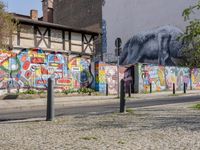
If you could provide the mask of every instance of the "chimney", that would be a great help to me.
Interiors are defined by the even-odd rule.
[[[43,21],[49,22],[53,23],[53,6],[54,0],[42,0],[43,10]]]
[[[38,20],[38,11],[36,10],[32,10],[31,9],[30,14],[31,19],[36,20]]]

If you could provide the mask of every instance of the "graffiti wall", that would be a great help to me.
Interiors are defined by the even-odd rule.
[[[106,83],[108,86],[108,93],[111,94],[117,94],[118,87],[118,83],[117,79],[118,75],[118,71],[117,66],[106,64],[102,62],[98,62],[97,61],[95,70],[96,74],[96,84],[95,89],[98,91],[102,93],[106,93]],[[123,79],[124,77],[125,68],[121,67],[119,69],[119,80]]]
[[[187,88],[190,88],[190,70],[189,68],[177,67],[165,67],[165,71],[166,83],[167,89],[168,89],[172,90],[173,88],[173,83],[175,83],[176,90],[183,90],[184,83],[186,83],[188,85]]]
[[[175,83],[176,90],[183,90],[184,83],[188,84],[187,85],[188,90],[190,87],[191,82],[190,81],[190,70],[189,68],[179,67],[167,67],[149,64],[138,64],[139,66],[139,88],[141,92],[149,92],[150,90],[150,82],[152,85],[152,91],[157,91],[172,90],[173,88],[173,83]]]
[[[111,94],[117,94],[118,90],[118,80],[117,82],[118,76],[118,71],[117,66],[115,66],[109,65],[105,67],[106,79],[106,80],[108,84],[108,93]],[[119,82],[122,79],[124,79],[124,74],[126,69],[122,67],[119,67]]]
[[[181,50],[183,46],[181,42],[176,39],[182,34],[182,32],[179,28],[172,26],[163,26],[161,27],[144,32],[139,33],[135,35],[127,41],[123,49],[123,51],[120,57],[120,64],[122,65],[126,65],[140,63],[149,63],[161,65],[177,65],[176,60],[181,59]]]
[[[107,92],[106,91],[106,85],[108,85],[108,90],[109,94],[117,94],[117,90],[118,84],[117,80],[118,72],[117,66],[107,64],[100,62],[95,63],[92,68],[90,59],[82,57],[72,56],[68,56],[60,53],[50,52],[46,52],[40,49],[22,49],[24,50],[12,51],[0,50],[0,86],[1,92],[3,91],[7,92],[8,90],[17,91],[30,88],[41,89],[47,89],[47,81],[49,77],[53,78],[55,82],[55,88],[61,90],[74,89],[78,89],[82,87],[95,87],[96,91],[103,93]],[[181,67],[166,67],[157,65],[147,64],[138,64],[138,78],[132,78],[132,80],[138,79],[140,81],[131,83],[137,83],[139,88],[141,92],[146,92],[150,91],[150,82],[152,85],[152,90],[155,91],[171,90],[174,82],[177,90],[182,90],[184,83],[187,83],[187,88],[200,89],[200,69],[192,69]],[[120,66],[119,71],[119,75],[120,81],[122,78],[129,79],[130,75],[129,74],[133,77],[131,70],[128,71],[128,75],[129,76],[125,75],[127,69]]]
[[[117,66],[106,66],[105,68],[106,80],[107,84],[108,82],[108,90],[109,94],[116,94],[118,89],[118,83],[117,81],[118,77],[117,70]]]
[[[108,84],[108,90],[109,94],[117,94],[117,89],[118,85],[117,78],[118,73],[117,66],[111,65],[106,64],[102,62],[95,63],[92,70],[90,59],[85,58],[81,57],[77,57],[72,55],[68,56],[60,53],[51,52],[46,52],[40,49],[25,49],[17,51],[0,51],[0,89],[8,89],[13,91],[27,89],[31,88],[40,89],[47,89],[47,82],[49,77],[53,78],[55,82],[55,88],[62,90],[73,89],[77,89],[83,87],[92,87],[94,84],[96,90],[102,93],[106,93],[106,84]],[[119,75],[120,81],[124,76],[125,68],[119,68]]]
[[[91,63],[89,59],[84,58],[80,58],[72,57],[69,61],[68,68],[69,66],[69,73],[71,76],[73,84],[71,85],[75,85],[76,88],[83,87],[90,87],[94,79],[94,78],[91,71]]]
[[[17,86],[17,82],[12,81],[11,82],[10,77],[15,75],[19,72],[21,67],[19,59],[17,58],[15,53],[9,51],[1,50],[0,53],[0,89],[5,89],[10,86]]]
[[[162,91],[166,89],[165,76],[165,68],[163,66],[149,65],[139,64],[139,88],[143,90],[142,91],[146,92],[150,91],[150,82],[152,85],[152,91]]]
[[[192,69],[191,72],[191,77],[192,85],[192,89],[199,90],[200,88],[200,69],[196,68],[194,69]]]
[[[91,72],[90,67],[90,60],[83,58],[77,57],[75,56],[70,58],[60,53],[56,53],[52,52],[52,53],[45,52],[40,49],[25,49],[18,51],[12,51],[0,50],[0,89],[13,89],[36,88],[47,88],[47,81],[50,76],[55,80],[55,87],[61,89],[77,89],[81,87],[88,87],[93,82],[94,78]]]
[[[95,87],[96,91],[98,91],[102,93],[105,93],[106,91],[106,77],[105,70],[106,64],[102,62],[96,62],[95,65]]]

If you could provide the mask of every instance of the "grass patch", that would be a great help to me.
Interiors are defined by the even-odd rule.
[[[87,137],[82,137],[79,139],[88,140],[86,141],[93,140],[97,140],[97,137],[89,136],[85,136]]]
[[[199,110],[200,110],[200,104],[197,104],[192,107],[193,108]]]
[[[73,93],[77,94],[75,93],[80,94],[86,94],[91,95],[92,93],[96,94],[98,93],[94,90],[90,88],[79,88],[81,89],[76,90],[78,89],[70,89],[62,91],[62,93],[67,94],[65,95],[71,94],[75,94]]]
[[[127,108],[126,111],[128,113],[129,113],[133,114],[134,112],[135,111],[131,108]]]
[[[123,141],[118,141],[118,144],[122,144],[122,145],[126,143]]]
[[[150,92],[144,91],[143,94],[150,94]]]

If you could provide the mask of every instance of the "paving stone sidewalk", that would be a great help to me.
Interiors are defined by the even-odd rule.
[[[12,122],[0,123],[0,141],[1,149],[16,150],[21,150],[25,149],[32,150],[38,149],[47,150],[95,150],[169,150],[200,150],[200,111],[191,108],[195,103],[178,103],[180,104],[175,104],[155,106],[152,107],[138,108],[131,110],[129,107],[129,113],[121,114],[117,113],[103,114],[77,115],[58,118],[52,122],[47,122],[39,120],[31,120]]]

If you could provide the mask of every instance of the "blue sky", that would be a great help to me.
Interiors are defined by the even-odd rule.
[[[35,9],[39,11],[39,16],[42,16],[42,5],[41,0],[0,0],[1,1],[3,1],[6,6],[8,6],[7,10],[10,12],[13,12],[26,15],[30,15],[30,11],[31,9]]]

